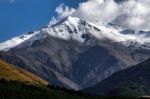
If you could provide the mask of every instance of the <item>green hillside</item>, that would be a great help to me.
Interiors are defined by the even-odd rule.
[[[1,80],[0,83],[0,99],[135,99],[131,97],[114,97],[98,96],[88,95],[82,94],[79,92],[73,92],[65,91],[53,88],[51,88],[44,86],[40,86],[40,87],[38,86],[28,85],[21,83],[13,81],[9,81]]]

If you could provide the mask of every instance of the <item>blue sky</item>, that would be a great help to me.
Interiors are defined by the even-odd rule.
[[[71,7],[75,7],[74,8],[78,7],[79,2],[87,1],[85,0],[0,0],[0,42],[2,42],[15,36],[20,35],[23,33],[31,31],[41,27],[49,23],[51,17],[56,15],[55,10],[55,8],[61,4],[62,3]]]

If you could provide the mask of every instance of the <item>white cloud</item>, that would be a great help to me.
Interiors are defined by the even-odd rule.
[[[120,15],[116,17],[114,21],[112,22],[120,26],[125,27],[126,27],[137,30],[150,30],[150,16],[149,18],[150,14],[150,0],[130,0],[128,1],[123,3],[117,6],[120,6]]]
[[[116,17],[119,12],[118,13],[119,9],[117,5],[117,3],[112,0],[90,0],[88,1],[80,4],[79,7],[74,14],[74,16],[80,17],[82,19],[90,21],[101,21],[108,22]]]
[[[69,15],[70,15],[75,12],[75,9],[73,8],[68,8],[70,7],[63,5],[65,4],[59,4],[61,5],[57,7],[55,11],[58,15],[60,17],[58,18],[63,18]]]
[[[61,19],[58,19],[53,16],[50,21],[49,24],[50,26],[53,25],[59,21]]]
[[[103,22],[107,23],[110,22],[123,27],[130,28],[136,30],[150,30],[150,0],[121,0],[125,2],[119,3],[118,3],[113,0],[89,0],[86,2],[80,3],[78,8],[77,9],[71,8],[62,4],[60,6],[56,8],[56,13],[58,14],[58,18],[52,18],[56,20],[55,21],[63,18],[69,15],[75,16],[81,18],[81,19],[93,22]]]
[[[63,4],[61,4],[56,8],[55,12],[56,12],[58,16],[56,17],[52,17],[51,22],[50,20],[50,25],[55,24],[57,22],[59,21],[57,20],[60,20],[70,15],[75,12],[75,9],[74,8],[70,8],[67,6]]]

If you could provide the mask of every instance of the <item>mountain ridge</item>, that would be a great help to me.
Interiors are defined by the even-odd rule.
[[[1,47],[2,46],[0,50],[3,51],[7,51],[16,46],[31,38],[34,40],[38,40],[43,38],[47,35],[44,34],[48,34],[51,36],[62,39],[66,40],[73,39],[82,43],[85,41],[84,37],[81,35],[85,34],[89,35],[90,34],[93,36],[99,39],[106,39],[111,40],[115,42],[133,41],[135,41],[140,44],[141,43],[148,42],[149,38],[145,38],[144,39],[144,35],[146,37],[147,33],[147,31],[143,31],[135,32],[134,30],[124,29],[120,27],[112,25],[101,23],[95,23],[87,22],[83,20],[81,20],[78,18],[69,16],[66,18],[61,20],[64,20],[52,25],[48,25],[40,29],[30,32],[24,34],[18,37],[15,37],[11,39],[6,41],[7,42],[0,43]],[[90,26],[93,26],[93,28],[91,28],[91,30],[87,30],[83,28],[79,28],[79,26],[77,26],[81,24],[82,24],[86,26],[85,28],[89,29]],[[100,32],[96,33],[92,32],[92,35],[90,32],[90,31],[94,31],[92,29],[95,29]],[[68,34],[65,30],[66,26],[68,30],[66,30],[70,32]],[[101,30],[104,33],[100,33]],[[66,32],[65,34],[63,31],[63,30]],[[138,34],[142,36],[140,36],[136,35]],[[130,34],[134,34],[135,35],[130,35]],[[16,43],[17,44],[12,44],[12,43]],[[82,29],[82,31],[79,30]],[[146,39],[148,40],[143,40]],[[141,40],[138,40],[139,39]],[[145,42],[142,42],[143,41]]]

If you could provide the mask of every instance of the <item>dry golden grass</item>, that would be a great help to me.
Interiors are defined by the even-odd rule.
[[[33,74],[29,72],[17,67],[13,65],[9,64],[6,62],[0,59],[0,79],[5,78],[3,79],[17,81],[22,82],[27,84],[40,85],[47,85],[48,83],[48,82]]]

